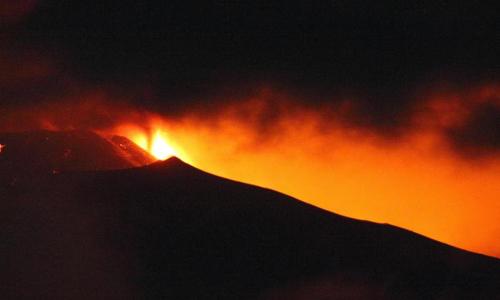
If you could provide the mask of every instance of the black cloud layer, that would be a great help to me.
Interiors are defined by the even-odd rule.
[[[365,1],[235,1],[228,0],[208,1],[118,1],[43,1],[26,26],[26,38],[47,42],[69,57],[78,75],[94,81],[122,81],[152,80],[165,89],[191,89],[220,80],[254,80],[265,79],[289,81],[297,84],[382,91],[400,89],[431,74],[448,73],[466,77],[490,76],[498,65],[497,50],[494,46],[497,38],[497,16],[491,6],[484,2],[480,6],[472,2],[422,1],[379,1],[372,3]]]

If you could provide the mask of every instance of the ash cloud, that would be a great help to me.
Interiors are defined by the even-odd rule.
[[[414,114],[428,102],[417,95],[422,87],[451,82],[459,91],[498,81],[498,49],[495,45],[498,19],[493,8],[494,2],[488,3],[420,1],[416,3],[387,0],[370,3],[363,1],[208,1],[201,3],[189,1],[66,1],[44,0],[18,2],[3,6],[10,21],[2,29],[0,60],[0,90],[4,119],[0,124],[6,124],[5,117],[21,107],[29,107],[32,111],[50,104],[64,103],[66,111],[75,103],[74,111],[95,94],[100,94],[112,111],[113,103],[176,117],[193,111],[211,118],[230,104],[246,102],[250,99],[262,97],[261,91],[269,87],[276,92],[263,98],[268,104],[260,116],[250,120],[259,132],[271,132],[280,116],[292,108],[282,106],[280,92],[300,106],[325,112],[324,123],[328,123],[329,111],[349,127],[372,131],[379,135],[394,139],[412,129]],[[498,152],[498,108],[482,110],[474,105],[467,121],[459,126],[444,129],[444,133],[455,150],[468,156],[480,156]],[[112,118],[121,118],[122,113],[92,113],[88,115],[99,115],[96,121],[81,121],[84,126],[101,128],[113,124]]]
[[[496,155],[500,154],[500,107],[489,103],[480,106],[473,110],[463,125],[450,129],[447,133],[454,147],[467,157],[475,157],[487,155]]]

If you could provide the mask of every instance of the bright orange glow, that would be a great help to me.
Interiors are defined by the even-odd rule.
[[[153,136],[152,139],[151,146],[149,150],[153,156],[161,160],[164,160],[175,155],[175,152],[173,148],[168,144],[166,139],[163,135],[161,131],[158,130]]]
[[[259,121],[265,104],[257,101],[230,106],[209,119],[205,116],[194,114],[179,119],[169,120],[149,116],[149,128],[169,133],[169,143],[175,142],[176,155],[199,168],[221,176],[277,190],[322,208],[347,216],[400,226],[446,243],[473,251],[500,257],[500,222],[498,218],[500,214],[500,157],[495,156],[469,161],[451,150],[440,130],[461,121],[463,106],[454,102],[447,104],[442,100],[429,102],[429,108],[414,116],[415,128],[394,139],[382,137],[370,131],[346,126],[330,117],[326,124],[321,112],[289,106],[285,114],[272,122],[271,129],[259,127]],[[127,131],[121,132],[135,141],[139,140]],[[454,110],[445,116],[443,110]]]
[[[174,156],[181,158],[187,162],[190,162],[189,158],[179,146],[171,140],[167,134],[169,130],[166,125],[157,120],[151,122],[151,126],[149,126],[155,130],[146,130],[139,126],[130,124],[122,125],[112,130],[112,132],[125,136],[159,160],[164,160]]]

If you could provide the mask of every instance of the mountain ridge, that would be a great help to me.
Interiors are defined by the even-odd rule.
[[[352,219],[326,211],[278,192],[212,175],[189,165],[176,157],[145,166],[118,170],[60,172],[25,185],[1,186],[0,217],[0,266],[1,293],[7,298],[98,299],[308,299],[312,298],[331,299],[441,299],[476,298],[495,299],[500,293],[500,260],[458,249],[395,226]]]

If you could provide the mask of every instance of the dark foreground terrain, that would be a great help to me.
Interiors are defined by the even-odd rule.
[[[8,143],[0,140],[6,146],[0,154],[0,166],[12,166],[0,169],[0,292],[1,299],[500,299],[500,260],[460,250],[393,226],[350,219],[320,209],[279,193],[213,176],[192,167],[175,158],[142,167],[114,170],[109,166],[93,171],[50,172],[51,164],[46,162],[37,172],[30,171],[29,164],[38,165],[36,156],[30,156],[31,162],[23,161],[20,150],[7,156]],[[93,149],[87,157],[89,161],[101,159],[103,154],[96,156]],[[74,144],[71,153],[78,153],[79,146]],[[12,164],[23,165],[25,169],[13,168]]]

